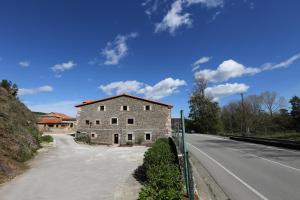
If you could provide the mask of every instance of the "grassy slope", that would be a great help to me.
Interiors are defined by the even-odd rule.
[[[24,162],[32,157],[37,149],[39,148],[39,144],[38,137],[39,133],[35,125],[36,119],[33,113],[22,103],[14,97],[8,94],[7,91],[0,87],[0,183],[7,179],[15,176],[23,170],[25,166]]]

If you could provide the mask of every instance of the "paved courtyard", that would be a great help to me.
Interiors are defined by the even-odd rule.
[[[133,171],[142,163],[143,157],[146,147],[141,146],[129,147],[88,146],[88,145],[75,143],[72,137],[68,135],[58,134],[52,135],[55,139],[54,146],[43,150],[30,162],[31,168],[21,175],[0,187],[0,200],[85,200],[136,199],[140,186],[132,176]]]

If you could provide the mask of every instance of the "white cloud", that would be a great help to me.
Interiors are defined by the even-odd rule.
[[[206,7],[208,8],[212,8],[221,6],[222,7],[224,3],[224,0],[184,0],[186,1],[188,5],[197,4],[201,4]]]
[[[192,19],[190,18],[191,14],[185,12],[185,9],[193,5],[200,4],[205,7],[209,8],[222,7],[224,2],[223,0],[175,0],[172,4],[170,9],[164,17],[163,20],[155,25],[155,33],[168,30],[172,35],[179,28],[183,26],[191,27],[192,23]],[[152,12],[157,10],[158,5],[155,1],[154,3],[155,3],[152,8],[156,8],[155,9],[145,10],[148,15]],[[214,18],[216,18],[218,14],[220,14],[218,11],[217,14],[215,14]],[[148,3],[144,5],[146,5],[150,2],[146,2]]]
[[[18,92],[18,93],[20,96],[25,95],[31,95],[41,93],[47,92],[51,92],[53,91],[53,87],[48,85],[44,85],[46,86],[42,86],[37,88],[20,88]]]
[[[243,93],[247,91],[249,88],[249,86],[245,84],[236,83],[230,84],[232,83],[225,83],[227,84],[222,84],[206,88],[205,90],[205,94],[208,96],[212,97],[214,101],[217,101],[222,97],[228,96],[239,93]]]
[[[166,78],[152,86],[134,80],[130,81],[127,81],[113,82],[109,84],[99,86],[99,90],[100,88],[105,93],[110,95],[114,93],[118,94],[123,93],[132,93],[141,94],[145,96],[146,98],[155,99],[160,99],[169,96],[175,92],[176,92],[179,87],[187,84],[184,80],[170,78]]]
[[[226,81],[232,78],[235,78],[240,77],[244,75],[253,75],[264,71],[271,70],[279,68],[285,68],[289,66],[295,62],[296,60],[300,59],[300,54],[297,54],[284,61],[277,64],[273,64],[267,63],[265,64],[260,67],[247,67],[235,61],[230,59],[230,60],[223,61],[215,70],[208,69],[204,69],[196,72],[195,73],[194,75],[196,79],[204,79],[208,81],[209,82],[214,82],[214,83]]]
[[[69,101],[63,101],[47,103],[37,104],[26,103],[30,110],[40,112],[50,113],[51,112],[57,112],[67,114],[67,115],[75,117],[76,115],[76,110],[74,106],[80,102],[78,101],[71,101],[67,100]]]
[[[200,65],[206,63],[210,61],[211,57],[205,57],[207,56],[203,57],[202,57],[193,63],[193,67],[192,71],[194,71],[200,68]]]
[[[113,42],[108,42],[106,46],[102,51],[102,54],[105,58],[106,59],[104,63],[106,65],[115,65],[119,63],[119,61],[127,55],[128,49],[127,40],[131,38],[135,38],[139,35],[137,34],[139,33],[133,32],[127,35],[118,35]]]
[[[241,77],[242,75],[249,74],[255,74],[260,72],[262,71],[258,68],[245,67],[245,66],[233,60],[227,60],[220,64],[216,70],[212,70],[208,69],[201,70],[195,73],[195,78],[198,79],[204,79],[210,82],[220,82],[229,80],[231,78]]]
[[[109,84],[105,85],[103,85],[99,86],[99,90],[100,89],[105,93],[109,95],[113,94],[114,93],[118,94],[125,93],[132,93],[132,92],[136,93],[144,84],[134,80],[130,81],[125,81],[113,82]]]
[[[271,70],[279,68],[285,68],[289,66],[294,63],[294,62],[300,58],[300,53],[298,54],[297,54],[286,60],[280,63],[276,64],[267,63],[262,66],[262,69],[265,70]]]
[[[30,61],[21,61],[18,63],[21,67],[25,67],[23,68],[28,67],[30,66]]]
[[[69,62],[54,65],[51,69],[53,70],[51,71],[58,72],[63,72],[63,71],[72,69],[75,65],[76,67],[76,63],[75,63],[72,61],[67,61]]]
[[[184,25],[190,26],[192,24],[192,20],[190,18],[190,14],[188,13],[182,13],[182,7],[184,2],[181,0],[176,0],[171,6],[171,8],[165,16],[162,21],[162,22],[156,24],[155,28],[155,32],[158,32],[168,30],[172,35],[175,31],[175,30]]]
[[[186,82],[184,80],[169,78],[167,78],[163,80],[152,86],[147,85],[143,88],[138,91],[138,93],[143,94],[147,98],[156,99],[160,99],[171,95],[172,94],[177,91],[178,87],[185,85],[186,85]]]

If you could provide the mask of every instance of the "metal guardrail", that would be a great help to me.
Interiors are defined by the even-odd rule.
[[[181,161],[180,163],[181,167],[183,170],[183,174],[186,192],[188,196],[189,200],[194,200],[194,189],[195,191],[194,185],[191,167],[191,165],[189,161],[188,151],[187,150],[185,142],[185,123],[183,111],[181,109],[180,113],[181,117],[181,120],[180,127],[178,127],[178,132],[176,132],[172,133],[172,137],[177,147],[178,155],[179,153],[181,157]]]
[[[300,142],[296,141],[282,139],[278,139],[260,138],[254,137],[236,136],[229,136],[229,139],[240,141],[243,141],[253,143],[268,145],[273,146],[287,148],[291,149],[295,149],[300,150]]]

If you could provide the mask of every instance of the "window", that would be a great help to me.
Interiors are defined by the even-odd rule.
[[[111,118],[111,124],[118,124],[118,119],[116,118]]]
[[[96,125],[100,125],[100,120],[96,120]]]
[[[150,139],[151,141],[151,133],[145,133],[145,140],[149,141]]]
[[[132,124],[130,125],[134,124],[134,119],[132,118],[128,118],[127,120],[127,124]]]
[[[127,136],[127,140],[130,141],[134,140],[133,139],[133,134],[128,134]]]
[[[91,137],[94,138],[98,137],[97,136],[97,134],[95,133],[91,133]]]
[[[73,123],[71,123],[70,125],[71,129],[73,127]]]
[[[90,121],[89,120],[85,120],[86,125],[89,125],[90,123]]]
[[[122,106],[121,110],[125,111],[129,111],[129,107],[126,105],[124,106]]]
[[[99,106],[98,107],[98,111],[105,111],[105,106],[103,105]]]
[[[149,111],[151,110],[151,106],[150,105],[146,105],[144,110]]]

